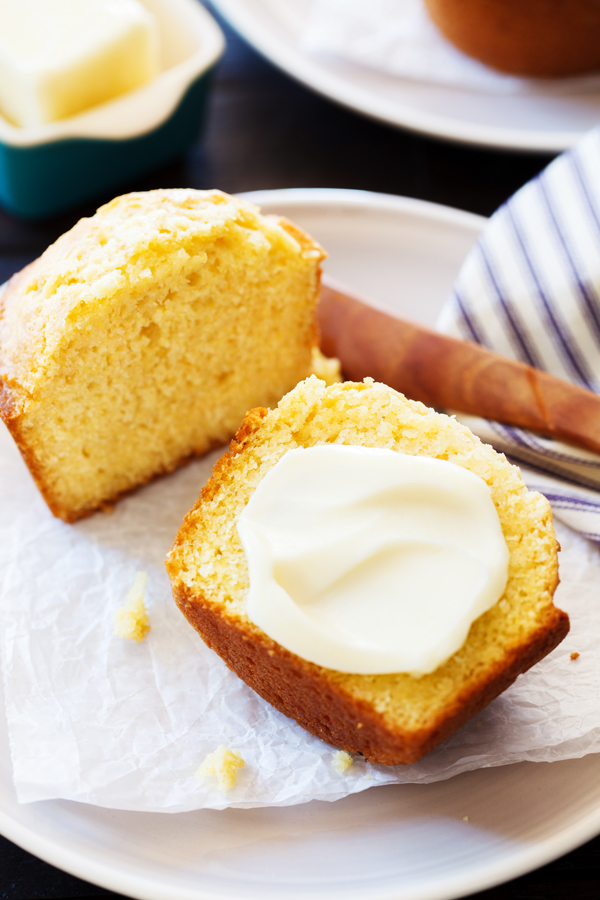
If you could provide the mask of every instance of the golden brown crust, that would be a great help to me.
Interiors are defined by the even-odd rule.
[[[447,38],[465,53],[501,71],[518,75],[540,77],[561,77],[594,70],[600,67],[600,5],[594,0],[494,0],[425,0],[432,19]]]
[[[179,585],[173,593],[180,609],[208,646],[214,650],[236,674],[269,703],[323,740],[349,752],[360,753],[373,763],[392,765],[413,763],[446,739],[511,685],[519,675],[538,662],[560,643],[569,631],[569,616],[555,608],[549,621],[524,645],[513,648],[502,665],[486,670],[477,682],[456,697],[453,706],[445,709],[429,727],[404,733],[391,727],[389,722],[365,703],[354,697],[339,684],[328,679],[327,670],[305,661],[286,650],[257,629],[244,627],[244,623],[230,619],[184,587]]]

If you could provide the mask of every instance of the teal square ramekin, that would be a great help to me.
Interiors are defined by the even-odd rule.
[[[157,16],[162,40],[162,71],[153,82],[114,100],[67,119],[32,128],[17,128],[0,116],[0,204],[16,215],[30,219],[45,218],[77,206],[179,157],[200,136],[213,69],[224,48],[224,39],[218,24],[196,0],[141,0]]]

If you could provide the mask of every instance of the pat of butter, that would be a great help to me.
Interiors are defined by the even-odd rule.
[[[442,460],[411,456],[389,450],[341,445],[320,445],[288,451],[260,482],[238,521],[238,531],[248,561],[250,585],[246,608],[249,619],[283,647],[309,661],[341,672],[372,674],[403,672],[417,675],[431,672],[461,648],[473,622],[500,599],[507,583],[508,551],[488,486],[480,477],[459,466]]]
[[[159,66],[159,39],[156,18],[136,0],[0,0],[0,112],[17,126],[30,127],[68,117],[142,85],[157,75]]]

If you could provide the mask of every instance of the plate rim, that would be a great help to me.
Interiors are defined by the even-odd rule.
[[[239,900],[239,895],[210,889],[182,888],[169,889],[170,893],[165,893],[164,885],[152,876],[132,875],[107,863],[88,858],[44,837],[37,836],[37,841],[30,839],[30,830],[19,824],[9,831],[5,830],[5,821],[12,821],[0,808],[0,834],[44,861],[68,873],[104,888],[128,895],[137,900]],[[397,888],[364,895],[366,900],[458,900],[479,891],[491,889],[535,870],[561,857],[600,834],[600,807],[572,826],[570,839],[556,847],[559,842],[557,836],[545,841],[533,851],[531,847],[523,848],[509,870],[505,861],[481,867],[465,878],[464,873],[444,878],[444,882],[413,892],[410,896],[397,893]],[[330,900],[320,889],[310,885],[310,900]],[[538,765],[525,762],[513,764],[519,766]],[[56,801],[40,801],[45,804]],[[75,803],[75,801],[60,801],[66,803]]]
[[[101,861],[64,845],[61,841],[35,832],[31,825],[17,820],[4,809],[0,797],[0,833],[17,845],[45,861],[75,876],[106,888],[143,900],[239,900],[239,895],[201,886],[193,888],[182,886],[166,890],[163,882],[141,871],[134,874],[106,861]],[[600,805],[578,818],[565,829],[532,845],[528,844],[516,851],[510,864],[505,859],[475,867],[472,872],[444,876],[444,880],[414,891],[409,895],[398,893],[399,886],[385,886],[368,894],[370,900],[452,900],[499,885],[532,871],[560,857],[600,834]],[[333,188],[295,188],[247,192],[239,195],[254,202],[284,203],[301,207],[329,205],[395,212],[412,215],[431,221],[466,227],[478,233],[486,222],[484,217],[458,209],[408,197],[364,191]],[[310,889],[311,900],[326,900],[319,887],[312,885]],[[39,801],[41,806],[56,803],[72,805],[75,801],[50,801]],[[521,766],[553,764],[523,762],[512,765]]]
[[[368,91],[363,91],[320,65],[295,47],[284,43],[252,14],[251,7],[242,0],[211,0],[213,7],[222,14],[232,27],[264,56],[289,75],[318,94],[358,113],[393,126],[431,137],[440,138],[454,143],[525,152],[555,154],[571,148],[588,130],[559,131],[532,129],[521,129],[483,124],[479,125],[426,112],[405,104],[393,103]]]
[[[300,207],[305,207],[317,204],[333,204],[343,207],[365,208],[396,212],[404,212],[427,219],[471,229],[476,233],[480,232],[488,220],[487,217],[459,208],[408,196],[383,193],[360,189],[330,188],[318,188],[290,188],[257,190],[242,192],[235,195],[259,206],[264,202],[274,202],[291,203]]]

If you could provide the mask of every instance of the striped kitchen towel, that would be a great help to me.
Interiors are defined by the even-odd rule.
[[[600,128],[589,133],[576,147],[557,158],[538,176],[528,183],[494,214],[463,265],[453,291],[437,322],[438,330],[463,339],[475,341],[503,355],[522,361],[600,394]],[[590,539],[600,542],[600,456],[520,429],[470,416],[456,415],[482,438],[521,466],[527,485],[547,495],[555,516]]]

